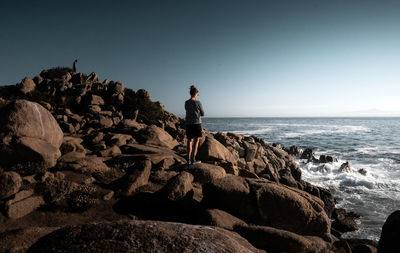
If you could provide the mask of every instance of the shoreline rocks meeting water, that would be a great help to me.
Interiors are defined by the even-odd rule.
[[[60,67],[43,71],[32,79],[24,78],[19,84],[0,87],[0,228],[0,252],[297,252],[376,252],[375,244],[365,241],[350,242],[340,238],[343,233],[357,229],[354,219],[356,215],[335,207],[335,199],[329,190],[311,184],[303,180],[295,156],[300,156],[313,162],[332,162],[336,159],[327,155],[316,160],[311,151],[300,152],[297,147],[285,148],[270,144],[262,139],[231,133],[210,133],[205,130],[199,145],[198,159],[203,163],[186,166],[186,145],[184,120],[165,110],[160,102],[153,102],[149,93],[143,89],[133,91],[120,82],[101,80],[94,72],[88,75]],[[393,237],[400,235],[396,229],[397,215],[388,219],[378,248],[390,253],[395,244]]]

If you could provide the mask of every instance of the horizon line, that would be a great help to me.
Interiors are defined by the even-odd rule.
[[[210,118],[400,118],[400,115],[388,116],[384,116],[380,115],[382,116],[210,116],[202,117],[203,119]]]

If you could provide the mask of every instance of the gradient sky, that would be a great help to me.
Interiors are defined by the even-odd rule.
[[[339,0],[291,1],[240,1],[232,0],[220,1],[192,0],[176,1],[161,0],[125,1],[29,1],[5,0],[0,3],[0,85],[15,84],[25,76],[33,77],[43,69],[59,66],[71,66],[74,59],[78,58],[78,71],[88,73],[95,71],[100,78],[123,82],[128,87],[135,90],[144,88],[150,92],[154,101],[161,101],[167,110],[182,116],[184,112],[183,103],[189,96],[189,86],[194,83],[200,91],[199,98],[208,116],[339,116],[395,113],[400,116],[400,1]]]

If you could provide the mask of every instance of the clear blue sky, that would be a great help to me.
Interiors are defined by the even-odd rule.
[[[145,0],[141,1],[32,1],[4,0],[0,6],[0,85],[15,84],[26,76],[33,77],[43,69],[58,66],[71,66],[74,59],[78,58],[78,71],[89,73],[94,71],[103,79],[121,81],[128,87],[134,89],[145,88],[151,93],[153,100],[162,102],[169,111],[182,116],[184,102],[189,96],[189,87],[193,82],[200,91],[199,100],[203,103],[207,116],[327,116],[350,113],[363,115],[364,111],[374,110],[396,112],[400,116],[400,1],[339,0],[291,1],[202,0],[160,1]]]

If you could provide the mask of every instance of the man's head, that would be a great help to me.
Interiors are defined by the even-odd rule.
[[[192,98],[193,98],[197,97],[199,92],[195,86],[193,85],[191,85],[190,88],[190,94]]]

